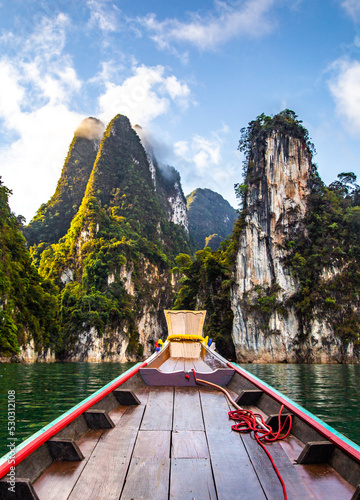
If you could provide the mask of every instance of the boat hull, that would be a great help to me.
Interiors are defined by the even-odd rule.
[[[196,384],[193,371],[160,372],[169,356],[164,351],[135,366],[44,428],[18,447],[16,455],[16,493],[9,494],[7,476],[10,470],[9,455],[1,459],[0,499],[81,500],[85,498],[101,500],[140,498],[151,499],[186,498],[237,499],[282,499],[281,486],[266,456],[253,438],[248,433],[241,436],[231,430],[231,423],[228,418],[229,404],[222,392]],[[357,487],[360,482],[360,448],[254,376],[215,353],[206,351],[203,359],[209,363],[209,372],[197,372],[198,378],[205,379],[224,369],[228,380],[221,380],[233,397],[247,402],[247,407],[261,413],[265,420],[276,417],[282,404],[285,412],[293,415],[292,433],[284,441],[268,445],[287,487],[289,499],[360,499]],[[314,458],[310,450],[319,449],[321,443],[325,450],[319,463],[319,454]],[[155,370],[161,377],[158,385],[151,370]],[[67,445],[72,453],[63,451]],[[78,449],[77,459],[73,454]]]

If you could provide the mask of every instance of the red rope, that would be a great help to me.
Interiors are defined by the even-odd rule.
[[[262,415],[254,413],[249,410],[240,410],[230,411],[229,414],[230,419],[234,420],[239,422],[231,426],[233,430],[241,433],[248,432],[254,432],[254,437],[265,452],[270,460],[282,486],[284,497],[285,500],[287,500],[287,495],[285,485],[280,473],[276,466],[274,461],[270,453],[263,444],[262,440],[266,442],[272,442],[286,438],[290,432],[292,423],[292,419],[291,415],[287,415],[282,426],[281,423],[281,414],[285,405],[282,405],[279,412],[278,419],[278,432],[273,432],[272,428],[264,422]],[[266,429],[259,425],[259,420],[259,419]],[[288,424],[288,428],[285,433],[281,435],[284,431]]]
[[[269,442],[273,442],[284,439],[289,435],[292,424],[292,419],[291,415],[287,415],[282,425],[281,422],[281,416],[284,406],[284,405],[281,406],[278,417],[278,431],[274,432],[270,426],[264,422],[262,415],[254,413],[249,410],[241,409],[231,398],[228,392],[223,388],[212,383],[197,378],[195,370],[192,369],[196,383],[204,383],[216,387],[223,392],[237,409],[229,412],[229,418],[236,421],[239,422],[231,426],[233,430],[241,433],[250,432],[254,432],[254,437],[265,452],[270,460],[282,486],[284,496],[284,500],[287,500],[287,495],[284,482],[277,468],[271,455],[264,445],[262,441]],[[288,423],[288,429],[282,434],[286,428]]]

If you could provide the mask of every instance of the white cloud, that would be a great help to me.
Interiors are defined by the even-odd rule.
[[[8,34],[1,37],[0,42],[15,54],[12,59],[0,56],[0,122],[2,130],[0,175],[5,183],[14,193],[10,202],[13,210],[24,215],[29,221],[41,204],[49,199],[53,193],[60,174],[67,151],[75,130],[85,116],[74,110],[80,108],[82,96],[90,89],[98,91],[100,96],[90,104],[100,109],[102,119],[108,121],[118,113],[126,114],[134,124],[138,122],[145,126],[158,116],[163,115],[174,108],[184,110],[191,101],[190,89],[187,84],[181,81],[162,66],[140,66],[132,60],[131,76],[124,78],[125,64],[121,65],[117,61],[104,62],[100,73],[85,82],[80,79],[71,58],[66,52],[67,38],[72,28],[69,18],[62,13],[52,18],[44,18],[40,20],[26,39]]]
[[[89,23],[91,27],[99,27],[102,32],[113,32],[117,31],[118,27],[118,23],[117,19],[118,9],[114,4],[103,0],[88,0],[87,5],[90,10],[90,19]]]
[[[101,118],[105,122],[110,120],[115,114],[120,113],[129,117],[130,121],[134,124],[146,125],[155,118],[168,112],[172,103],[176,103],[182,109],[186,109],[190,101],[190,90],[186,83],[182,83],[173,75],[169,76],[165,76],[165,70],[164,66],[149,67],[142,65],[133,68],[133,75],[127,78],[122,84],[118,85],[110,82],[106,82],[106,92],[99,97],[99,102]]]
[[[355,22],[360,22],[360,4],[359,0],[343,0],[341,3],[342,6],[348,14],[352,17]]]
[[[0,116],[5,134],[11,134],[12,142],[2,144],[0,151],[2,160],[0,173],[4,182],[14,192],[10,202],[12,209],[22,214],[29,220],[41,203],[45,201],[53,194],[73,133],[83,116],[69,109],[69,102],[80,89],[82,84],[72,66],[70,58],[63,54],[67,28],[69,24],[68,18],[62,14],[52,19],[43,19],[25,42],[19,38],[7,37],[7,41],[12,40],[16,45],[16,57],[10,60],[4,57],[0,59]]]
[[[202,50],[210,50],[236,37],[245,35],[260,36],[274,29],[274,22],[268,16],[270,9],[276,0],[257,0],[233,1],[230,6],[228,2],[217,0],[215,4],[215,10],[206,14],[192,13],[189,22],[182,22],[177,19],[167,19],[159,22],[155,14],[150,14],[146,17],[137,20],[152,34],[151,38],[155,41],[160,49],[170,49],[173,42],[185,42],[193,45]]]
[[[194,135],[190,142],[186,141],[177,141],[174,146],[174,151],[179,160],[188,163],[192,163],[195,167],[198,174],[204,174],[206,169],[215,166],[219,165],[221,157],[221,148],[223,140],[216,134],[212,134],[214,135],[209,139],[199,135]]]
[[[360,62],[353,60],[338,60],[332,65],[332,69],[335,71],[335,75],[329,83],[329,87],[336,104],[337,112],[344,117],[351,130],[359,132],[360,130]]]
[[[54,105],[50,104],[30,113],[22,113],[17,116],[16,125],[16,132],[19,136],[18,140],[14,141],[10,146],[1,148],[2,167],[0,173],[3,177],[4,182],[13,192],[10,202],[10,206],[16,213],[20,213],[26,217],[28,222],[42,203],[47,201],[53,193],[63,165],[75,128],[83,117],[75,112],[71,112],[66,106],[58,104]]]
[[[241,161],[240,155],[237,150],[229,153],[229,148],[227,144],[227,135],[230,129],[224,124],[220,130],[210,133],[209,137],[205,137],[200,135],[195,135],[188,141],[184,140],[176,142],[174,146],[172,161],[181,172],[183,187],[187,194],[199,186],[208,188],[221,193],[235,205],[234,183],[239,182]]]
[[[189,153],[189,146],[187,141],[179,141],[174,144],[174,150],[175,156],[182,158],[187,158]]]

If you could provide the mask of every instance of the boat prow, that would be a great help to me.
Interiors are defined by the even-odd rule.
[[[246,411],[252,410],[276,431],[288,414],[292,417],[292,427],[286,439],[264,445],[271,455],[284,482],[289,499],[360,500],[360,448],[283,395],[235,364],[231,363],[209,348],[202,334],[205,312],[179,311],[167,313],[169,338],[160,350],[145,361],[136,365],[28,439],[0,461],[0,499],[35,500],[85,500],[175,499],[278,500],[284,497],[282,486],[269,459],[250,433],[234,433],[228,414],[232,408],[224,392]],[[219,390],[209,387],[205,382],[219,386]]]

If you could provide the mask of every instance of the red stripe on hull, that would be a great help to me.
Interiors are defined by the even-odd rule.
[[[271,390],[268,386],[264,385],[255,379],[250,375],[228,361],[227,365],[232,368],[243,377],[248,380],[268,394],[274,399],[285,406],[289,410],[303,420],[330,441],[357,461],[360,462],[360,453],[323,426],[318,422],[305,413],[304,413],[296,406],[287,400]]]
[[[78,407],[71,413],[66,415],[64,418],[42,434],[29,443],[15,454],[15,462],[9,463],[9,460],[0,467],[0,478],[4,477],[9,471],[11,466],[13,467],[17,465],[37,449],[49,439],[69,424],[84,412],[119,386],[136,374],[139,370],[147,365],[147,362],[145,361],[126,373],[122,377],[102,391],[97,394],[92,398],[82,405]]]

